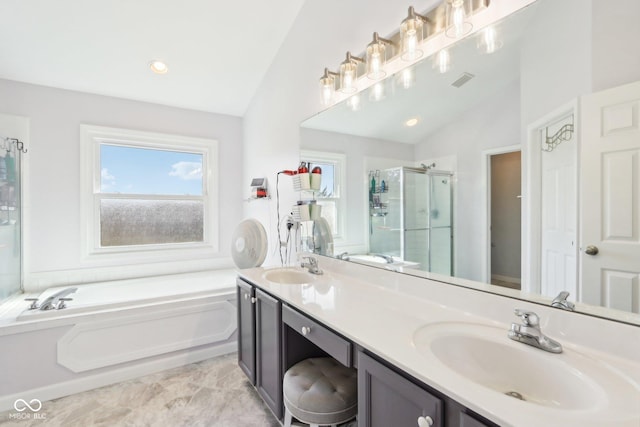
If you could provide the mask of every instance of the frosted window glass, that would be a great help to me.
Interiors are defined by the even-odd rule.
[[[100,242],[102,247],[197,242],[204,242],[203,220],[204,214],[204,203],[199,200],[155,200],[133,199],[101,199],[100,204]]]

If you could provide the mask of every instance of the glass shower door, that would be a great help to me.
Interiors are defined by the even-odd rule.
[[[418,171],[407,168],[403,168],[404,192],[403,215],[404,219],[403,230],[403,250],[402,258],[406,261],[420,263],[419,269],[428,269],[429,259],[428,241],[429,237],[429,214],[428,185],[428,176],[421,170]]]
[[[21,290],[21,227],[20,178],[20,153],[16,148],[16,144],[3,138],[0,141],[0,301]]]
[[[430,233],[430,239],[429,243],[430,251],[430,267],[429,271],[446,275],[453,275],[453,232],[452,201],[451,175],[447,173],[430,173]]]

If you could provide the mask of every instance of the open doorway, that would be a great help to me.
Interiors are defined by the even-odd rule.
[[[521,286],[521,150],[489,154],[488,162],[489,168],[488,203],[489,211],[489,232],[490,250],[489,277],[492,284],[519,290]]]

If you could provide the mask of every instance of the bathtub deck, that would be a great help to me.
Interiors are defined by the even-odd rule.
[[[0,305],[0,335],[7,332],[4,328],[17,327],[22,323],[50,319],[60,319],[87,313],[94,313],[117,309],[138,307],[173,301],[184,301],[214,295],[227,295],[234,292],[237,273],[234,269],[225,269],[151,277],[51,288],[41,293],[27,293],[14,296]],[[26,310],[29,304],[24,298],[38,297],[41,301],[58,291],[70,287],[77,287],[78,291],[68,296],[73,298],[64,310]]]

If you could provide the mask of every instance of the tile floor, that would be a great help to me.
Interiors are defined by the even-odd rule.
[[[162,372],[42,403],[42,408],[38,413],[43,419],[18,420],[10,418],[10,414],[17,414],[15,410],[0,413],[0,427],[19,427],[36,426],[59,427],[87,427],[94,426],[117,427],[121,426],[132,427],[179,427],[183,426],[222,427],[280,427],[279,423],[265,405],[237,365],[236,353]]]

